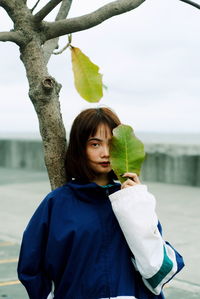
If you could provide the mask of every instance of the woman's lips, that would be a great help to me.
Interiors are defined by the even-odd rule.
[[[100,162],[99,164],[105,167],[109,166],[110,164],[110,162]]]

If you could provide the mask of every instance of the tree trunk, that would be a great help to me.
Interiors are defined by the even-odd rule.
[[[40,43],[37,39],[33,39],[29,43],[21,48],[21,59],[24,64],[29,84],[29,95],[38,117],[41,136],[42,136],[44,151],[45,162],[47,169],[52,189],[62,185],[66,182],[66,178],[64,165],[66,146],[66,135],[61,113],[59,99],[59,92],[62,86],[56,82],[56,80],[49,75],[45,63],[44,54]]]

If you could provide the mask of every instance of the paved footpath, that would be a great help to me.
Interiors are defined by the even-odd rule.
[[[164,233],[164,238],[172,243],[177,250],[184,256],[186,266],[183,271],[179,274],[165,287],[164,292],[167,299],[200,299],[200,200],[200,188],[165,184],[159,183],[148,183],[149,189],[157,198],[157,212],[163,227]],[[0,298],[13,299],[28,299],[27,293],[17,278],[16,270],[22,233],[29,219],[40,202],[50,189],[46,174],[41,172],[34,172],[19,170],[13,170],[0,168],[0,271]]]

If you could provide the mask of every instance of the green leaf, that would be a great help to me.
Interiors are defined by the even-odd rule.
[[[110,157],[112,168],[117,176],[120,182],[124,182],[127,178],[123,178],[122,175],[127,172],[137,173],[139,176],[141,167],[145,157],[144,146],[142,142],[135,136],[132,127],[125,125],[118,125],[113,131],[113,136],[111,142],[110,153]]]
[[[90,59],[84,54],[82,52],[79,48],[73,47],[71,45],[72,63],[72,70],[73,68],[75,86],[77,90],[81,97],[83,97],[86,101],[91,102],[97,102],[101,99],[103,95],[103,91],[102,76],[99,72],[99,67],[90,61]]]

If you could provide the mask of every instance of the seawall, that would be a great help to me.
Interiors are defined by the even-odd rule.
[[[149,143],[145,144],[146,158],[142,168],[141,177],[146,181],[169,183],[196,186],[200,186],[200,144],[195,145],[189,144],[190,145],[178,144],[170,144]],[[0,139],[0,167],[19,169],[17,168],[46,171],[43,158],[43,149],[41,141],[36,140]]]
[[[147,181],[157,182],[161,182],[173,184],[177,184],[195,186],[200,186],[200,145],[189,145],[167,144],[145,144],[146,154],[146,159],[143,165],[142,170],[142,178]]]
[[[37,170],[40,170],[45,171],[45,168],[43,154],[43,147],[41,141],[37,140],[19,140],[15,139],[11,140],[7,139],[0,139],[0,167],[13,168],[17,169],[18,168]]]

